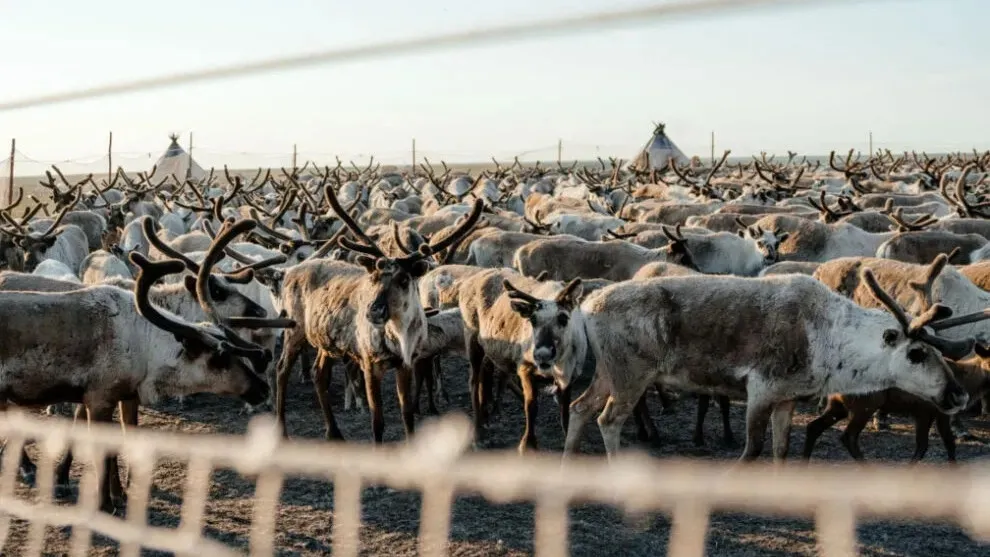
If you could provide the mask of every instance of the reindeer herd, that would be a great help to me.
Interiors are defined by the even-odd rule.
[[[123,426],[137,426],[139,406],[202,392],[240,397],[252,413],[271,409],[285,430],[287,394],[296,365],[312,381],[329,439],[343,439],[330,400],[331,373],[343,371],[344,408],[368,406],[374,442],[384,440],[383,379],[393,369],[405,435],[413,435],[422,400],[433,414],[449,380],[467,383],[478,446],[488,443],[487,427],[499,412],[506,388],[522,399],[526,425],[518,444],[521,453],[536,448],[539,393],[550,390],[559,408],[565,455],[578,451],[585,423],[596,416],[608,456],[617,453],[622,426],[632,416],[640,442],[659,442],[659,432],[645,401],[652,390],[667,407],[682,393],[698,396],[694,443],[704,444],[703,420],[713,397],[721,407],[724,441],[735,445],[728,417],[732,399],[746,403],[745,461],[759,457],[769,423],[774,460],[786,458],[793,413],[798,402],[818,402],[823,413],[809,425],[802,457],[811,458],[815,442],[827,428],[849,417],[841,442],[860,460],[859,435],[872,417],[881,428],[892,411],[914,417],[917,433],[914,461],[923,458],[933,422],[954,461],[956,436],[967,434],[960,414],[990,393],[990,205],[986,199],[990,152],[932,157],[914,154],[831,155],[828,165],[762,155],[745,164],[727,164],[729,151],[714,164],[639,168],[614,159],[587,167],[503,165],[473,175],[429,164],[403,172],[343,165],[260,171],[250,180],[226,172],[196,181],[119,171],[109,180],[70,180],[55,167],[41,183],[49,199],[19,193],[0,216],[0,403],[111,421],[116,408]],[[100,485],[101,507],[109,513],[121,509],[125,498],[115,457],[110,456]],[[438,360],[457,353],[468,360],[466,378],[445,376]],[[20,478],[33,484],[36,465],[21,451]],[[68,486],[71,454],[57,468],[56,487]]]

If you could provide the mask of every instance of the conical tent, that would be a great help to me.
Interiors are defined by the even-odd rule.
[[[655,124],[653,135],[640,152],[631,163],[632,169],[647,170],[651,168],[664,168],[668,163],[669,159],[673,158],[676,164],[689,164],[690,160],[672,141],[665,133],[665,123]]]
[[[207,174],[178,143],[179,137],[173,133],[170,137],[171,142],[167,150],[157,161],[154,174],[150,180],[158,181],[173,175],[180,180],[185,180],[189,171],[188,179],[199,180],[205,178]]]

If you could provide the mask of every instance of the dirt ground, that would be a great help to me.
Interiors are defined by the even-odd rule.
[[[459,556],[529,555],[533,553],[533,506],[528,504],[496,505],[476,496],[464,495],[458,497],[452,519],[450,553]],[[663,515],[632,520],[615,509],[596,505],[572,506],[570,532],[572,556],[657,555],[665,553],[671,522]],[[712,516],[708,538],[708,555],[726,557],[817,555],[813,521],[721,513]],[[278,525],[278,556],[324,556],[332,552],[333,488],[331,483],[292,478],[285,482]],[[951,556],[990,555],[990,545],[979,545],[956,525],[940,523],[892,522],[861,522],[858,531],[862,556]],[[363,496],[364,523],[362,537],[364,555],[415,555],[420,503],[419,494],[368,487]],[[247,423],[238,401],[203,394],[190,398],[184,411],[173,402],[141,411],[141,427],[195,433],[243,433]],[[696,406],[694,397],[684,396],[675,404],[672,413],[661,415],[658,400],[651,394],[650,408],[663,436],[663,447],[650,449],[655,456],[684,456],[705,459],[735,459],[740,452],[722,447],[719,411],[713,405],[706,423],[707,448],[697,449],[690,439]],[[211,497],[206,513],[207,535],[247,552],[253,483],[226,469],[214,472]],[[148,522],[161,527],[178,527],[185,476],[183,463],[164,461],[157,467]],[[891,431],[875,432],[870,426],[863,434],[862,445],[868,459],[906,462],[913,450],[913,427],[906,418],[893,417]],[[298,438],[322,438],[323,427],[311,385],[291,379],[287,421],[291,436]],[[502,413],[491,425],[492,446],[515,447],[523,429],[522,405],[507,391]],[[348,439],[366,443],[370,436],[370,419],[364,412],[343,412],[341,373],[335,373],[331,392],[340,427]],[[542,395],[538,434],[542,450],[560,452],[563,441],[556,404],[550,396]],[[449,357],[444,364],[451,404],[440,411],[468,411],[465,361]],[[386,441],[399,441],[403,436],[392,379],[386,378]],[[838,428],[821,436],[814,458],[835,461],[850,460],[839,440]],[[792,434],[791,457],[799,453],[804,440],[804,425],[815,416],[813,407],[807,405],[799,411]],[[957,453],[961,462],[990,458],[990,446],[977,442],[961,442]],[[17,521],[2,556],[18,556],[27,536],[27,524]],[[45,555],[64,555],[68,548],[69,530],[50,531]],[[593,421],[586,429],[584,451],[603,453],[600,436]],[[927,462],[945,462],[945,450],[933,430]],[[968,418],[972,433],[990,440],[990,422],[982,418]],[[742,441],[744,406],[733,404],[732,424],[737,440]],[[112,540],[97,538],[92,555],[117,555],[117,549]],[[631,419],[625,428],[624,446],[636,443]],[[72,480],[77,483],[80,470],[77,463]],[[21,487],[21,496],[31,497],[30,489]]]

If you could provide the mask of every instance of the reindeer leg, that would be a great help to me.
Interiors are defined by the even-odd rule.
[[[607,400],[602,411],[597,420],[605,446],[607,456],[609,460],[615,457],[621,443],[620,436],[622,427],[634,409],[638,401],[645,392],[646,385],[629,391],[617,389]],[[632,396],[626,396],[633,393],[637,393]]]
[[[412,399],[411,394],[412,388],[413,370],[401,363],[396,370],[396,384],[397,392],[406,438],[408,440],[413,436],[415,428],[415,418],[414,409],[415,405]],[[428,360],[421,360],[414,363],[420,369],[431,364]]]
[[[472,335],[466,341],[466,345],[470,367],[469,378],[469,386],[471,397],[472,411],[474,415],[475,437],[475,444],[478,445],[484,442],[487,417],[481,395],[482,395],[481,384],[484,372],[483,368],[485,363],[484,351],[476,336]]]
[[[733,449],[738,447],[733,435],[730,418],[731,402],[730,397],[722,395],[717,398],[720,408],[722,420],[723,434],[723,443],[726,448]]]
[[[582,431],[592,413],[598,412],[605,406],[609,396],[609,387],[606,381],[602,378],[603,374],[596,373],[589,388],[571,403],[568,428],[563,451],[564,457],[579,451]]]
[[[674,411],[674,407],[675,399],[659,385],[656,385],[655,388],[658,396],[661,402],[662,407],[661,414],[666,415],[672,414]]]
[[[277,369],[276,398],[276,418],[282,428],[282,433],[283,437],[287,438],[288,434],[285,416],[286,410],[286,405],[287,389],[290,376],[297,358],[305,345],[304,341],[300,338],[297,339],[289,337],[289,330],[284,333],[283,351],[278,362]]]
[[[363,374],[357,364],[352,359],[345,359],[344,367],[345,373],[344,407],[345,411],[349,411],[353,408],[357,408],[361,412],[365,412],[365,401],[361,394],[365,390],[362,384],[363,380]]]
[[[829,399],[826,405],[824,412],[817,418],[810,422],[806,428],[806,436],[803,451],[803,458],[807,460],[811,457],[816,443],[819,437],[836,423],[844,419],[848,416],[848,412],[843,404],[838,399]]]
[[[440,358],[436,357],[433,361],[433,371],[440,395],[443,399],[444,403],[448,406],[450,405],[450,398],[448,390],[446,388]]]
[[[633,416],[637,429],[637,440],[643,443],[649,443],[655,446],[660,446],[661,440],[659,432],[649,412],[646,395],[645,391],[634,408],[633,412]]]
[[[740,463],[752,461],[759,457],[762,452],[765,442],[765,434],[773,410],[772,405],[756,398],[751,395],[747,403],[746,421],[747,435],[745,447],[742,455],[739,460]],[[750,389],[751,393],[758,389]]]
[[[494,416],[501,414],[502,403],[502,399],[508,380],[509,374],[499,373],[494,376],[495,383],[494,398],[493,396],[491,415]]]
[[[771,420],[773,451],[774,461],[779,463],[786,459],[788,453],[793,414],[796,406],[796,402],[792,400],[783,402],[776,405],[773,410]]]
[[[310,348],[307,347],[301,350],[299,354],[301,367],[299,380],[300,384],[305,384],[313,381],[312,374],[313,359],[310,354]],[[316,357],[319,357],[318,353]]]
[[[55,491],[56,498],[63,498],[68,496],[70,492],[70,470],[74,459],[71,445],[70,444],[65,455],[56,468]],[[73,423],[75,426],[85,409],[84,405],[75,403],[73,411]]]
[[[935,420],[936,429],[943,442],[947,455],[947,459],[949,463],[956,463],[956,441],[951,426],[950,418],[941,412],[936,415]]]
[[[911,463],[915,463],[923,459],[929,447],[929,437],[932,425],[937,417],[931,412],[920,412],[914,416],[915,420],[915,443],[916,441],[915,451],[911,459]]]
[[[558,387],[555,393],[555,397],[559,406],[560,412],[560,420],[563,432],[566,438],[569,422],[569,411],[571,400],[571,387],[569,384],[567,387],[562,389]]]
[[[525,431],[518,448],[520,453],[524,453],[529,449],[538,449],[535,431],[536,422],[538,414],[538,398],[534,388],[533,382],[532,371],[527,364],[519,365],[518,373],[524,395]]]
[[[889,415],[886,411],[880,411],[875,414],[873,421],[874,427],[877,431],[881,431],[890,430]]]
[[[706,394],[701,394],[696,398],[698,399],[697,410],[694,434],[692,439],[695,446],[701,447],[705,445],[704,432],[704,421],[711,402],[711,396]]]
[[[122,514],[126,498],[121,484],[117,453],[107,453],[104,458],[103,474],[100,480],[100,510],[109,514],[116,515]],[[111,422],[113,417],[114,404],[110,404],[94,402],[87,405],[90,422]]]
[[[422,371],[427,389],[427,400],[428,404],[427,411],[429,415],[439,415],[439,411],[436,405],[436,396],[437,376],[434,372],[439,369],[439,356],[432,356],[424,363]],[[417,406],[419,401],[417,396]]]
[[[384,420],[382,404],[381,391],[382,373],[380,369],[383,364],[373,363],[365,363],[362,367],[365,380],[365,385],[369,408],[372,416],[372,430],[374,443],[379,444],[383,443],[384,425]]]
[[[139,414],[139,400],[135,399],[131,399],[118,402],[119,421],[124,434],[127,434],[129,428],[136,428],[138,424]],[[129,488],[131,476],[129,473],[123,487]]]
[[[329,389],[334,361],[325,351],[318,351],[312,376],[314,390],[325,421],[325,440],[343,440],[344,438],[336,422],[329,399]]]
[[[843,444],[852,457],[858,461],[866,460],[859,446],[859,438],[861,433],[870,419],[877,410],[874,406],[863,409],[850,409],[850,419],[840,439]]]

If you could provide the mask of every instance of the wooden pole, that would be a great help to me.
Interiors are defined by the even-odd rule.
[[[872,158],[873,154],[873,136],[872,131],[869,131],[869,149],[870,155]]]
[[[713,130],[711,133],[711,149],[710,153],[712,164],[713,166],[716,162],[715,155],[715,133]]]
[[[193,151],[193,133],[190,131],[189,138],[188,158],[187,165],[187,169],[185,179],[187,180],[191,180],[192,174],[191,168]]]
[[[414,173],[416,168],[417,163],[416,146],[416,139],[412,137],[412,163],[411,169]]]
[[[294,170],[298,168],[297,163],[297,157],[298,153],[297,148],[297,144],[293,144],[292,162],[292,166]]]
[[[562,139],[558,139],[557,152],[557,161],[558,165],[562,165]]]
[[[9,162],[9,167],[7,195],[7,200],[6,204],[9,206],[12,202],[13,198],[15,156],[16,148],[16,138],[11,138],[11,146]]]
[[[112,148],[113,148],[113,132],[109,132],[108,151],[108,185],[112,181],[113,173]]]

